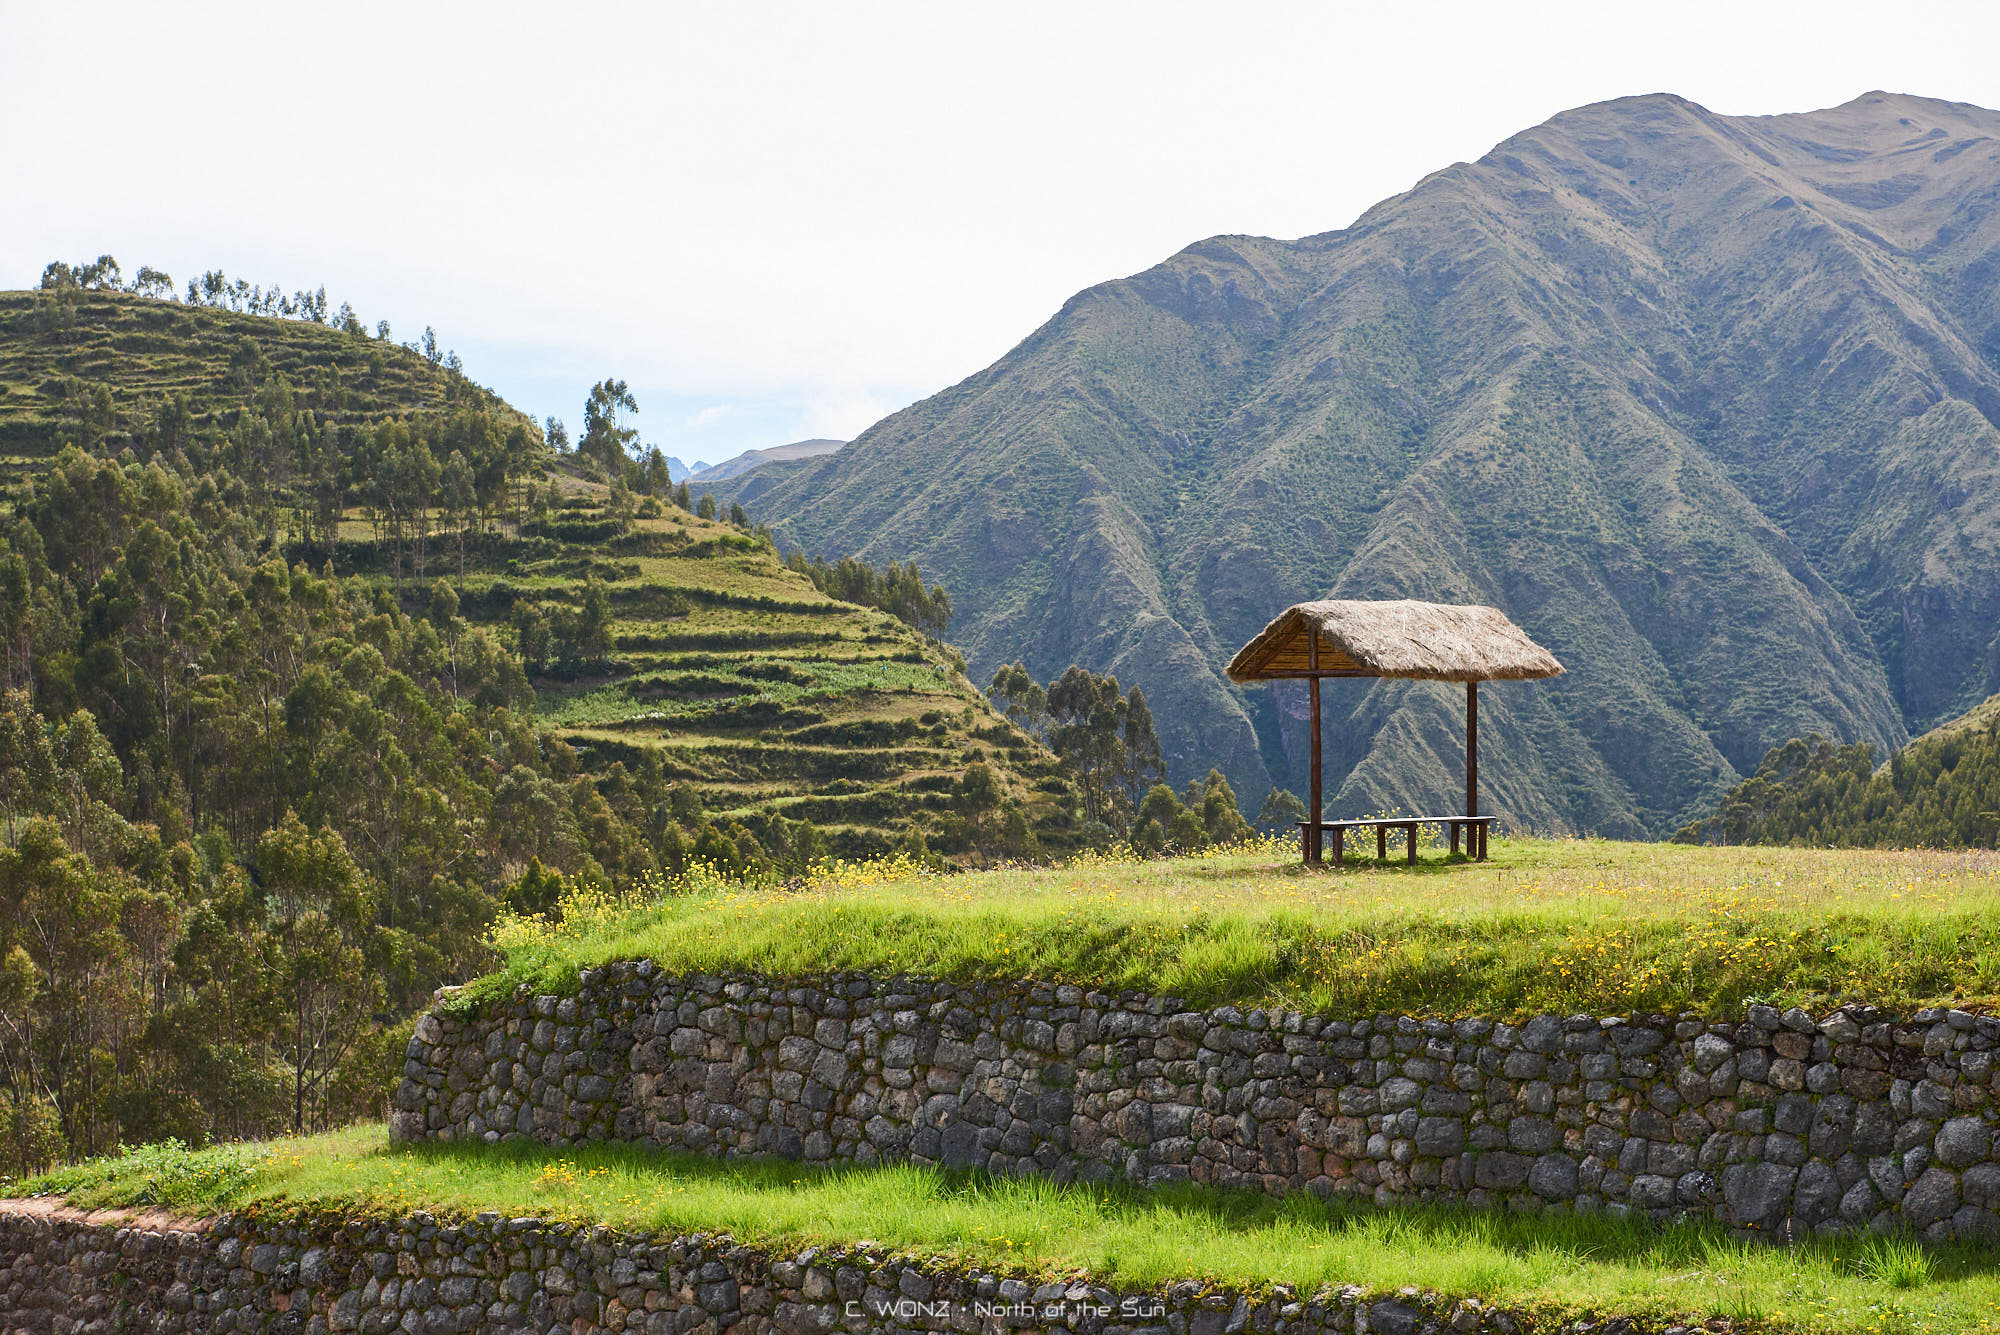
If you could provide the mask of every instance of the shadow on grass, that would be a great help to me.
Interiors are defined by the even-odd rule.
[[[2000,1249],[1980,1244],[1921,1245],[1910,1234],[1813,1236],[1790,1244],[1736,1234],[1718,1224],[1699,1220],[1658,1226],[1644,1219],[1474,1209],[1444,1204],[1377,1205],[1323,1200],[1304,1192],[1282,1197],[1182,1183],[1148,1189],[1123,1183],[1087,1184],[908,1166],[811,1165],[775,1158],[721,1158],[604,1144],[561,1149],[517,1141],[497,1144],[430,1143],[386,1148],[377,1153],[476,1172],[493,1165],[528,1171],[565,1162],[583,1174],[597,1168],[659,1177],[741,1195],[747,1202],[764,1193],[794,1198],[822,1191],[831,1198],[873,1184],[932,1204],[1064,1218],[1084,1233],[1096,1222],[1184,1235],[1192,1228],[1248,1238],[1271,1230],[1299,1230],[1362,1241],[1376,1247],[1428,1254],[1479,1246],[1523,1260],[1557,1253],[1569,1263],[1598,1263],[1674,1272],[1768,1259],[1791,1264],[1818,1263],[1831,1270],[1898,1289],[2000,1275]],[[864,1224],[849,1239],[878,1236]]]
[[[1308,867],[1299,859],[1277,862],[1260,862],[1239,866],[1219,865],[1199,865],[1175,869],[1190,879],[1220,883],[1261,880],[1276,875],[1317,875],[1348,871],[1384,871],[1410,875],[1434,875],[1447,873],[1463,867],[1497,870],[1509,866],[1496,854],[1482,864],[1463,854],[1429,853],[1420,848],[1418,861],[1411,865],[1402,854],[1393,852],[1385,859],[1349,854],[1337,865],[1330,858],[1320,867]],[[1201,855],[1195,854],[1179,860],[1200,863]]]
[[[1498,840],[1486,861],[1479,861],[1464,852],[1451,853],[1445,845],[1420,845],[1416,862],[1409,862],[1407,854],[1393,843],[1387,857],[1378,857],[1349,845],[1340,861],[1333,860],[1330,847],[1321,867],[1308,867],[1299,856],[1280,862],[1258,862],[1236,866],[1214,865],[1198,866],[1187,870],[1191,878],[1222,882],[1254,880],[1275,875],[1313,875],[1339,872],[1368,871],[1393,872],[1408,875],[1440,875],[1466,867],[1486,871],[1509,870],[1513,867]],[[1191,854],[1183,860],[1201,862],[1202,854]]]

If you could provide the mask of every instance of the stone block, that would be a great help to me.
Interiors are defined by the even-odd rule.
[[[1945,1122],[1935,1138],[1934,1153],[1940,1163],[1957,1168],[1965,1168],[1986,1160],[1989,1156],[1993,1137],[1990,1128],[1977,1117],[1956,1117]]]
[[[1796,1168],[1772,1163],[1729,1164],[1719,1177],[1730,1223],[1760,1227],[1772,1227],[1789,1212],[1797,1177]]]

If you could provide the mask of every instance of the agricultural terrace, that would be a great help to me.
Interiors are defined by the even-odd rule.
[[[1070,792],[1051,755],[992,709],[951,649],[884,611],[827,597],[755,532],[593,480],[583,459],[547,457],[532,423],[487,391],[396,343],[323,325],[89,290],[56,312],[46,293],[0,292],[0,485],[45,474],[68,440],[111,458],[131,446],[142,459],[199,437],[204,465],[227,466],[269,510],[278,556],[380,591],[443,627],[463,621],[520,656],[535,693],[535,721],[574,748],[576,771],[598,779],[652,760],[718,824],[739,821],[769,844],[775,819],[812,822],[835,854],[866,857],[921,833],[936,851],[1071,849],[1080,841]],[[378,433],[445,418],[475,406],[498,436],[466,451],[484,467],[506,457],[498,494],[485,473],[471,497],[443,485],[446,441],[433,438],[432,468],[389,469],[372,458]],[[961,779],[975,762],[987,765],[996,783],[992,810],[963,812]],[[303,521],[324,486],[331,513]],[[452,606],[436,606],[438,584],[450,587]]]
[[[553,473],[545,490],[555,502],[516,532],[495,533],[472,547],[461,579],[454,552],[439,541],[430,571],[455,583],[460,615],[521,652],[536,683],[536,720],[578,750],[591,770],[619,761],[634,770],[651,751],[669,780],[690,785],[708,816],[762,826],[774,815],[819,826],[834,851],[852,857],[882,851],[918,827],[935,837],[950,818],[966,767],[987,762],[999,783],[1001,800],[1022,812],[1039,839],[1059,848],[1074,844],[1066,790],[1053,757],[999,715],[965,676],[957,654],[885,612],[830,599],[753,533],[658,503],[635,515],[615,516],[607,486]],[[564,664],[527,642],[522,628],[584,617],[593,598],[604,608],[606,652]],[[341,565],[386,586],[393,579],[393,551],[358,511],[340,526]]]
[[[789,1248],[869,1239],[887,1250],[1041,1278],[1087,1276],[1113,1285],[1154,1286],[1184,1278],[1261,1294],[1282,1283],[1306,1294],[1341,1284],[1389,1294],[1409,1285],[1533,1312],[1537,1330],[1588,1314],[1636,1316],[1655,1328],[1678,1322],[1717,1330],[1845,1335],[1989,1335],[2000,1330],[2000,1275],[1990,1248],[1923,1248],[1905,1239],[1853,1235],[1780,1249],[1689,1224],[1662,1229],[1603,1217],[1557,1217],[1417,1208],[1385,1210],[1328,1204],[1306,1194],[1280,1200],[1182,1187],[1152,1192],[957,1175],[902,1166],[830,1169],[777,1161],[720,1161],[601,1145],[561,1151],[533,1145],[390,1148],[379,1125],[314,1138],[190,1151],[169,1143],[75,1166],[17,1185],[16,1192],[61,1194],[78,1207],[147,1206],[195,1215],[238,1209],[466,1217],[482,1211],[607,1225],[658,1236],[725,1231],[741,1242]]]
[[[1340,1015],[1691,1012],[1733,1018],[1752,999],[1817,1009],[1855,1000],[1898,1009],[1939,1002],[1979,1005],[2000,997],[2000,853],[1718,848],[1583,840],[1495,839],[1491,863],[1352,864],[1337,872],[1306,872],[1290,841],[1262,841],[1206,856],[1153,860],[1087,855],[1061,867],[1017,867],[939,876],[901,859],[824,866],[796,888],[757,889],[696,874],[625,899],[571,895],[559,921],[505,918],[495,931],[504,967],[460,993],[460,1005],[523,984],[558,993],[574,986],[577,969],[620,958],[651,957],[671,971],[807,976],[845,970],[928,975],[958,981],[1031,979],[1174,995],[1201,1006],[1236,1003]]]

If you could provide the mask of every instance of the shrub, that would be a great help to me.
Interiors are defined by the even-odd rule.
[[[65,1157],[68,1149],[57,1108],[46,1098],[0,1094],[0,1153],[4,1153],[7,1171],[16,1181],[43,1170]]]

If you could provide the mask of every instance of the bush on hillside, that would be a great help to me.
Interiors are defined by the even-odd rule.
[[[1252,837],[1253,832],[1240,813],[1233,790],[1219,770],[1211,769],[1206,779],[1190,783],[1183,799],[1164,783],[1155,783],[1139,806],[1128,841],[1135,851],[1148,856],[1166,852],[1187,853],[1240,843]]]
[[[1873,748],[1865,744],[1839,746],[1817,735],[1793,739],[1768,752],[1753,775],[1729,792],[1713,815],[1682,828],[1674,842],[1713,844],[1783,844],[1812,846],[1979,848],[2000,847],[2000,714],[1984,728],[1967,728],[1916,741],[1891,755],[1889,764],[1876,769]]]

